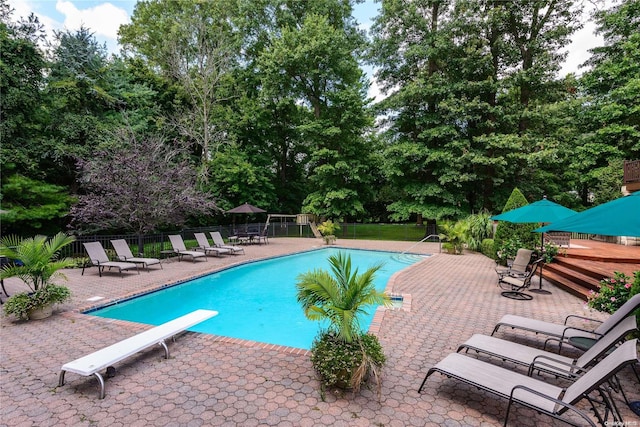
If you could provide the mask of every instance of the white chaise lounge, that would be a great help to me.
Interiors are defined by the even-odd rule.
[[[165,349],[165,358],[169,359],[169,351],[165,340],[197,324],[217,315],[217,311],[200,309],[153,328],[63,365],[59,377],[58,387],[64,386],[65,375],[66,371],[85,376],[95,375],[100,384],[100,400],[105,397],[105,386],[103,377],[99,372],[126,358],[147,348],[159,344]]]
[[[210,234],[215,246],[221,248],[230,250],[232,254],[235,254],[241,252],[244,254],[244,248],[239,246],[231,245],[226,245],[219,231],[210,232]]]
[[[198,249],[204,250],[205,254],[213,253],[217,256],[227,253],[231,253],[231,250],[224,248],[210,245],[205,233],[194,233],[194,237],[195,237],[198,244]]]
[[[118,269],[121,276],[123,270],[136,269],[139,275],[139,271],[136,264],[131,262],[110,261],[101,243],[96,241],[97,242],[88,242],[83,244],[88,255],[92,266],[97,266],[98,268],[99,276],[101,277],[105,267]],[[83,265],[81,274],[82,276],[87,265]]]
[[[123,238],[118,240],[111,240],[111,243],[115,250],[118,257],[121,261],[130,262],[140,264],[149,272],[149,265],[159,265],[162,270],[162,265],[159,259],[155,258],[139,257],[134,257],[127,243]]]
[[[206,254],[204,252],[194,251],[187,250],[184,241],[180,235],[168,235],[174,252],[179,256],[179,260],[181,261],[183,256],[187,256],[191,257],[192,261],[195,262],[196,258],[204,257],[205,261],[207,260]]]

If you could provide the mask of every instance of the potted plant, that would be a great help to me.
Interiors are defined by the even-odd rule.
[[[329,387],[350,388],[357,392],[362,384],[370,378],[375,379],[379,395],[381,391],[381,370],[386,360],[378,339],[373,335],[362,332],[359,323],[359,315],[366,312],[367,307],[374,304],[391,305],[390,299],[387,295],[375,289],[374,278],[381,265],[373,266],[361,274],[351,269],[351,257],[341,252],[328,258],[332,273],[319,269],[299,275],[297,279],[297,301],[301,303],[307,319],[328,322],[327,328],[320,331],[311,348],[313,365],[321,380],[322,388]]]
[[[336,240],[335,231],[341,229],[338,223],[334,223],[330,220],[325,221],[317,227],[319,232],[323,235],[323,239],[327,245],[333,244]]]
[[[23,320],[45,318],[51,316],[53,304],[67,302],[71,294],[67,287],[55,284],[54,280],[58,278],[66,278],[59,270],[74,266],[74,260],[66,258],[59,258],[59,253],[61,249],[76,239],[63,233],[59,233],[49,239],[45,236],[40,235],[30,238],[21,239],[16,236],[8,236],[0,239],[0,255],[7,257],[11,262],[0,271],[0,279],[18,277],[28,286],[29,291],[16,294],[10,297],[5,303],[3,308],[6,315],[14,315],[18,318]]]
[[[462,254],[468,230],[467,223],[464,221],[458,221],[456,222],[445,222],[440,225],[441,230],[440,239],[445,241],[442,246],[448,252],[454,254]]]

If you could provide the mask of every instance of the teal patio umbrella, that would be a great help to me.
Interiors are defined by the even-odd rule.
[[[551,223],[568,217],[576,214],[576,212],[570,209],[549,200],[544,197],[543,199],[535,202],[491,217],[492,220],[501,221],[505,221],[515,223]]]
[[[611,236],[621,236],[640,237],[640,191],[634,193],[594,207],[561,220],[553,221],[549,225],[539,228],[533,231],[544,233],[550,231],[562,231],[604,235]]]
[[[549,200],[545,196],[543,199],[535,202],[491,217],[492,220],[501,221],[505,221],[515,223],[551,223],[575,215],[577,212]],[[547,291],[543,291],[541,286],[542,282],[542,265],[541,265],[539,289],[530,289],[540,293],[550,293]],[[541,242],[541,250],[544,246],[544,235],[542,235]]]

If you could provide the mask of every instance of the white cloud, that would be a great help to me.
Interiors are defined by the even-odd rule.
[[[96,6],[84,9],[78,9],[72,1],[58,0],[56,4],[56,10],[65,16],[63,26],[69,30],[77,30],[83,25],[95,33],[96,37],[102,36],[109,39],[116,40],[119,26],[130,22],[128,14],[124,9],[117,7],[110,3],[103,3]]]

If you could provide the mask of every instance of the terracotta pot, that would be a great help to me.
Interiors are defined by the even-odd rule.
[[[35,308],[29,311],[28,316],[30,320],[39,320],[47,318],[51,316],[53,310],[53,306],[54,305],[50,304],[43,307]]]

